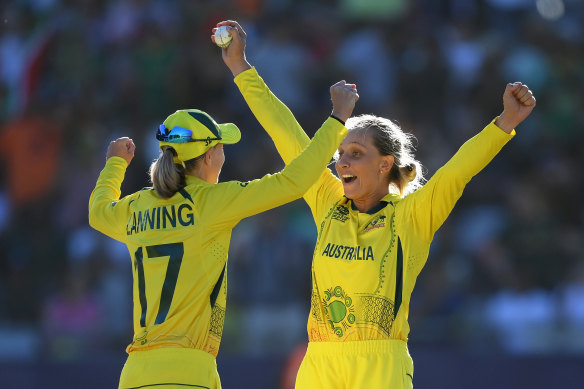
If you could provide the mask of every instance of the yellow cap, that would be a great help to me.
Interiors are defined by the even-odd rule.
[[[219,124],[209,115],[202,111],[194,109],[188,109],[184,110],[179,110],[167,117],[159,129],[157,136],[161,149],[167,146],[171,146],[179,155],[175,158],[175,162],[183,164],[183,162],[197,157],[203,154],[209,149],[219,143],[226,144],[233,144],[238,142],[241,138],[241,134],[237,126],[232,123],[227,123]]]

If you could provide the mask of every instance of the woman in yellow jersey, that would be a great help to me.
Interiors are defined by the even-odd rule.
[[[217,182],[225,157],[222,144],[233,144],[240,140],[240,131],[233,123],[218,124],[207,114],[198,110],[180,110],[170,115],[159,128],[157,135],[162,153],[149,169],[154,188],[147,188],[120,199],[120,188],[128,165],[133,158],[135,147],[131,138],[120,138],[111,142],[107,151],[105,167],[100,174],[89,201],[89,223],[93,228],[127,245],[132,261],[134,310],[134,339],[127,349],[129,355],[121,374],[119,388],[221,388],[215,360],[219,349],[225,315],[227,283],[226,262],[232,229],[241,219],[297,199],[311,186],[324,170],[338,145],[347,133],[344,122],[351,114],[358,96],[355,90],[343,83],[337,83],[330,88],[333,112],[303,152],[279,173],[248,182]]]
[[[336,168],[340,180],[327,169],[304,196],[312,212],[318,232],[312,265],[312,289],[311,308],[307,325],[309,345],[297,376],[296,388],[411,388],[413,384],[413,364],[407,348],[409,303],[416,279],[426,261],[434,234],[448,216],[469,180],[487,165],[500,150],[515,134],[514,128],[530,114],[535,105],[535,99],[526,85],[508,84],[503,95],[503,112],[474,137],[465,143],[452,158],[423,185],[420,163],[414,158],[411,137],[390,120],[371,115],[350,118],[346,123],[349,133],[338,149]],[[271,92],[245,57],[246,34],[236,22],[227,21],[217,24],[230,26],[233,42],[221,55],[234,76],[236,83],[253,113],[272,138],[282,158],[288,164],[310,140],[288,109]]]

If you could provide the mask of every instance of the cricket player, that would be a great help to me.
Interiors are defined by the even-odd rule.
[[[456,154],[423,185],[420,163],[414,157],[411,135],[404,133],[393,121],[372,115],[363,115],[351,118],[345,123],[350,132],[338,149],[336,160],[337,179],[328,168],[303,196],[312,212],[318,233],[312,264],[312,297],[307,326],[309,345],[297,376],[296,387],[306,389],[413,388],[413,363],[407,348],[410,299],[417,277],[427,260],[433,236],[448,216],[471,178],[481,171],[515,134],[514,128],[529,116],[535,105],[535,97],[525,84],[514,83],[507,85],[503,95],[503,112],[458,150]],[[240,25],[232,20],[217,24],[229,26],[233,41],[222,53],[223,59],[235,77],[235,81],[251,110],[273,140],[283,160],[288,164],[310,140],[286,106],[275,97],[245,57],[246,35]]]
[[[211,116],[199,110],[179,110],[167,117],[156,134],[162,152],[149,171],[154,187],[143,189],[120,199],[120,189],[126,170],[134,155],[135,145],[127,136],[111,142],[107,151],[105,167],[100,174],[89,201],[89,223],[95,229],[127,245],[132,260],[134,338],[127,348],[128,357],[121,374],[119,388],[221,388],[216,365],[226,310],[227,274],[227,258],[232,230],[240,220],[299,198],[321,175],[339,144],[347,133],[344,122],[351,114],[358,97],[357,91],[345,85],[336,84],[330,89],[333,106],[332,116],[327,119],[303,152],[279,173],[248,182],[235,181],[218,183],[219,175],[225,159],[223,145],[237,143],[241,136],[239,129],[232,123],[217,124]]]

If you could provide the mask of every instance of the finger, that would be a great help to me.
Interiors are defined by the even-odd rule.
[[[246,38],[246,33],[238,22],[231,20],[225,20],[227,21],[222,21],[218,23],[217,22],[217,27],[224,26],[230,27],[236,30],[238,34],[244,38]]]
[[[521,97],[517,97],[522,101],[524,101],[528,99],[532,96],[533,96],[532,92],[526,87],[525,86],[525,91],[520,91]]]
[[[240,34],[242,34],[243,37],[246,37],[246,34],[241,25],[236,21],[232,20],[228,20],[228,23],[233,27],[237,29]]]
[[[514,82],[510,84],[513,88],[515,90],[519,88],[523,85],[521,82],[517,81],[515,82]]]
[[[224,20],[218,23],[217,22],[217,26],[234,26],[234,27],[238,25],[238,23],[236,21],[232,20]]]
[[[238,32],[238,30],[234,27],[227,25],[227,31],[228,33],[232,38],[234,42],[240,42],[244,40],[245,39],[242,35],[242,34]]]
[[[535,107],[536,103],[536,98],[534,96],[530,96],[532,97],[525,103],[525,106],[531,107]]]
[[[217,43],[215,41],[215,39],[214,35],[211,35],[211,39],[213,43]]]
[[[520,102],[527,94],[528,96],[529,89],[524,85],[523,85],[512,93]]]
[[[227,26],[227,30],[229,34],[232,38],[239,39],[240,39],[240,35],[236,27],[231,26]]]
[[[520,87],[520,83],[516,82],[512,83],[508,83],[506,86],[505,93],[512,94]]]
[[[533,93],[532,95],[531,91],[527,91],[529,92],[522,98],[520,100],[522,104],[526,105],[527,102],[533,99]]]

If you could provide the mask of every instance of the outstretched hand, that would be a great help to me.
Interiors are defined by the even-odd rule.
[[[330,87],[331,98],[333,105],[332,115],[340,119],[345,122],[349,119],[359,98],[355,84],[348,84],[343,80],[336,83]]]
[[[211,39],[214,44],[215,42],[214,34],[218,27],[222,26],[226,26],[229,33],[232,38],[231,42],[227,48],[222,48],[222,57],[225,63],[232,72],[234,77],[246,70],[251,68],[251,66],[247,61],[245,55],[246,40],[247,36],[245,32],[238,22],[230,20],[218,22],[216,27],[212,29]]]
[[[506,132],[509,133],[529,116],[536,104],[536,100],[531,90],[525,85],[520,82],[507,84],[507,85],[503,95],[503,103],[504,107],[503,111],[495,123],[500,128]]]
[[[131,138],[126,137],[122,137],[110,142],[106,154],[106,160],[112,157],[117,156],[125,159],[129,165],[132,160],[134,156],[136,146]]]

